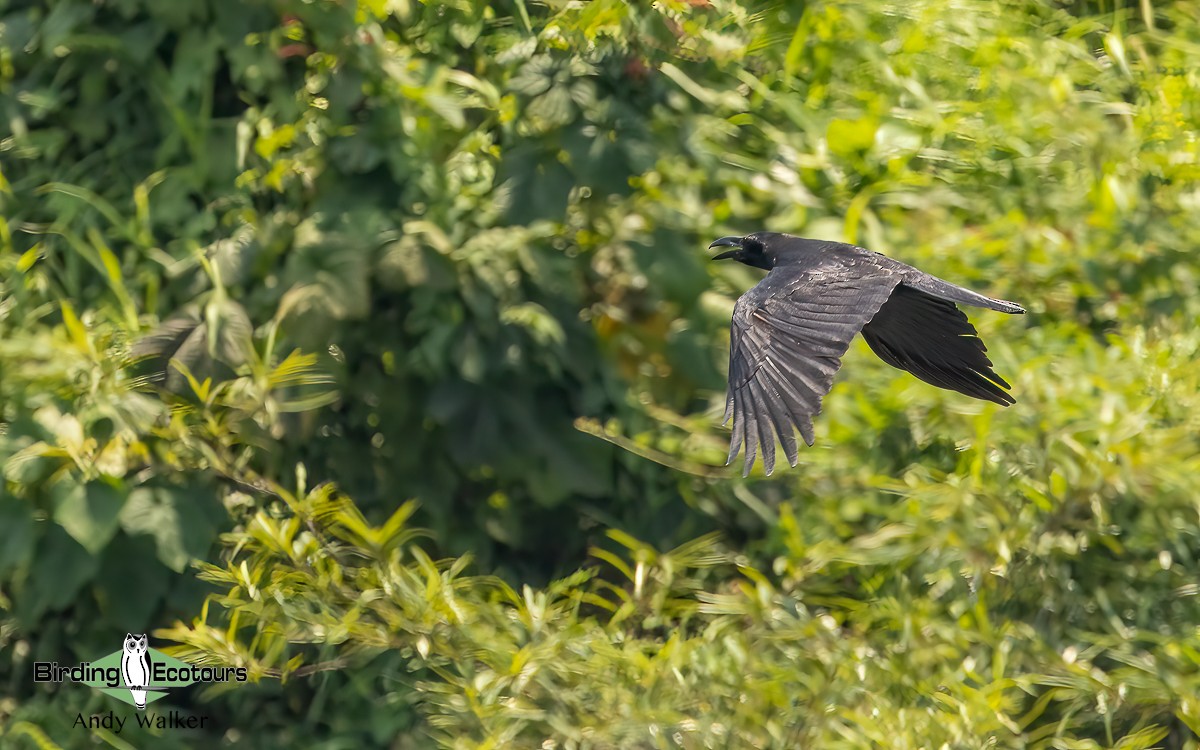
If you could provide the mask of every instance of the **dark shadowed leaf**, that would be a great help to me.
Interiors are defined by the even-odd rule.
[[[10,570],[22,568],[30,561],[38,536],[31,505],[28,501],[6,494],[0,487],[0,576],[7,574]]]
[[[33,624],[47,611],[58,611],[75,603],[83,586],[97,574],[97,558],[89,553],[58,524],[48,524],[45,535],[38,542],[35,555],[46,564],[32,566],[29,576],[25,580],[20,594],[16,599],[18,615],[27,623]]]

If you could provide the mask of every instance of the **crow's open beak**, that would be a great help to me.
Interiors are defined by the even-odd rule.
[[[720,253],[712,258],[713,261],[718,260],[733,258],[741,247],[742,237],[728,236],[717,239],[709,245],[709,249],[717,247],[732,247],[736,249]]]

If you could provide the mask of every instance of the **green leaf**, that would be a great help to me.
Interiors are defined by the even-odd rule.
[[[541,121],[541,125],[547,129],[560,127],[570,122],[573,117],[573,109],[569,92],[563,87],[556,87],[534,99],[529,105],[527,111],[529,116]]]
[[[70,454],[65,450],[42,441],[31,444],[9,457],[3,466],[3,475],[7,480],[23,485],[35,485],[49,478],[62,467],[71,463]]]
[[[46,563],[33,565],[30,574],[17,600],[17,611],[24,622],[35,623],[46,611],[57,611],[66,607],[76,600],[83,585],[95,576],[97,568],[95,555],[90,554],[59,525],[51,524],[36,549],[37,559]]]
[[[168,567],[151,562],[155,552],[155,541],[148,537],[134,537],[122,541],[121,545],[110,545],[102,554],[99,573],[94,585],[95,593],[102,612],[110,623],[118,629],[136,631],[145,628],[159,607],[173,577]]]
[[[698,100],[704,106],[712,108],[718,106],[719,98],[717,94],[697,82],[672,63],[663,63],[660,67],[660,72],[674,82],[684,91]]]
[[[95,353],[86,330],[75,313],[72,305],[65,300],[60,303],[64,326],[67,328],[70,338],[79,350],[84,353],[94,355]]]
[[[207,308],[206,322],[208,327],[208,338],[209,356],[233,367],[243,364],[250,358],[253,349],[253,327],[244,308],[237,302],[222,295],[214,299]]]
[[[182,572],[192,560],[204,558],[217,534],[219,519],[224,513],[218,513],[215,498],[212,493],[199,489],[184,489],[172,487],[141,487],[132,491],[120,517],[120,525],[131,535],[145,534],[154,539],[159,560],[173,571]]]
[[[37,536],[37,530],[30,502],[6,494],[0,486],[0,581],[9,570],[23,568],[31,559]]]
[[[836,119],[830,122],[827,128],[826,137],[830,151],[838,156],[847,157],[864,152],[873,145],[878,126],[878,122],[872,118],[865,117],[856,120]]]
[[[455,271],[451,262],[442,254],[420,242],[418,237],[408,235],[388,245],[383,252],[377,266],[379,283],[389,289],[395,290],[424,287],[440,291],[447,291],[455,287]]]
[[[53,517],[64,529],[90,553],[96,554],[106,546],[118,529],[118,519],[126,500],[126,494],[106,481],[99,480],[81,484],[71,475],[59,480],[51,489],[54,505]]]

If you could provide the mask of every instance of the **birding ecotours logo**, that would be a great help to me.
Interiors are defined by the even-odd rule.
[[[97,689],[142,711],[149,704],[166,696],[171,689],[185,687],[197,682],[244,682],[248,679],[246,667],[200,667],[187,663],[148,646],[146,634],[127,634],[119,649],[97,660],[74,665],[62,665],[57,662],[34,662],[34,682],[79,683]]]

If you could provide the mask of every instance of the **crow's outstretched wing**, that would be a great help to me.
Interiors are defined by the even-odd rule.
[[[863,336],[873,351],[888,364],[911,373],[927,383],[1006,406],[1016,402],[1004,389],[1012,387],[991,369],[993,365],[986,355],[986,347],[964,313],[951,302],[901,284],[862,330]]]
[[[728,464],[745,444],[746,454],[743,474],[748,476],[761,444],[765,471],[769,475],[775,466],[774,432],[778,437],[793,468],[798,462],[795,432],[798,428],[808,446],[814,443],[812,419],[819,411],[852,338],[877,314],[901,279],[898,275],[858,259],[844,258],[821,268],[799,269],[794,266],[778,266],[737,301],[732,318],[729,381],[725,422],[734,417]]]

